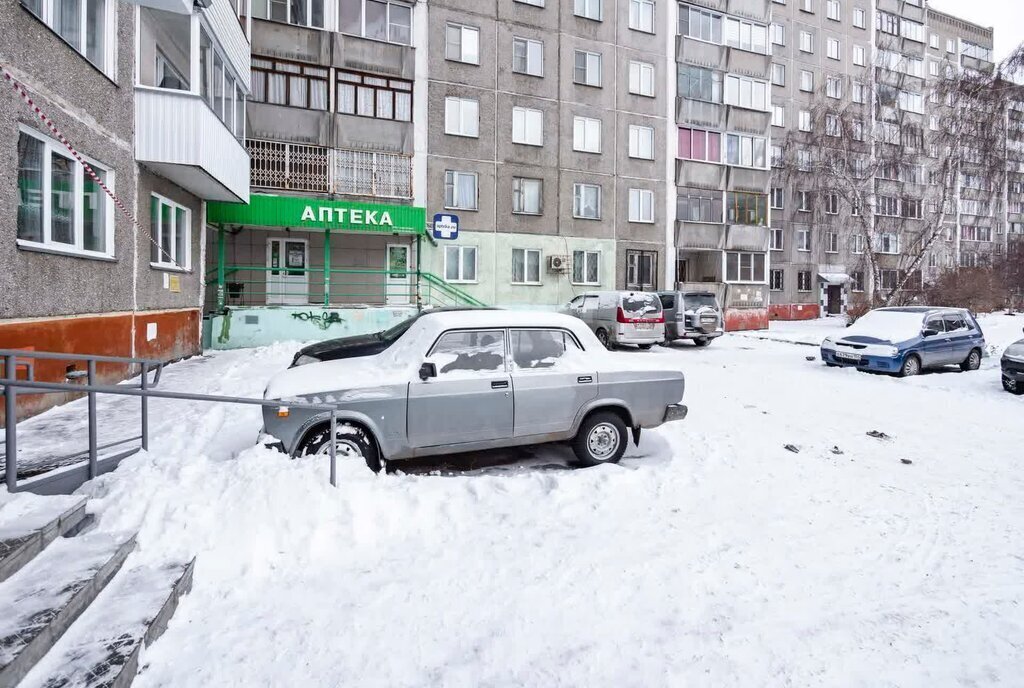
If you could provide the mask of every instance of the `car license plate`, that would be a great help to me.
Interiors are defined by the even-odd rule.
[[[854,361],[860,361],[862,357],[858,354],[841,351],[836,351],[834,355],[837,358],[845,360]]]
[[[636,323],[634,327],[638,330],[653,330],[653,323]]]

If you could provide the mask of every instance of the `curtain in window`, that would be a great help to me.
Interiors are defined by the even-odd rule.
[[[411,121],[412,117],[411,113],[412,107],[412,97],[410,93],[395,93],[395,119],[402,121]]]
[[[365,5],[365,37],[386,41],[388,38],[388,30],[387,19],[388,3],[377,0],[366,0]]]
[[[106,247],[106,210],[107,206],[105,193],[89,174],[84,174],[83,179],[83,249],[97,251],[104,251]],[[105,181],[103,172],[94,168],[95,173],[101,180]]]
[[[365,87],[357,87],[357,114],[370,117],[374,116],[374,89]]]
[[[454,246],[449,246],[445,248],[445,279],[450,281],[459,279],[459,269],[460,247]]]
[[[290,0],[290,8],[291,12],[290,23],[300,25],[307,25],[308,21],[308,17],[306,17],[306,0]]]
[[[476,247],[462,247],[462,279],[470,281],[476,281]]]
[[[455,180],[455,193],[456,207],[470,209],[475,209],[477,205],[476,192],[476,177],[471,174],[457,174]]]
[[[376,115],[378,118],[389,119],[394,119],[393,92],[381,89],[376,91]]]
[[[18,174],[19,204],[17,215],[17,238],[32,241],[43,241],[42,212],[42,203],[44,190],[43,173],[43,161],[44,143],[23,133],[21,133],[18,142],[18,159],[19,163]]]
[[[524,250],[518,249],[514,249],[512,255],[512,282],[526,282],[525,256],[526,254]]]
[[[75,209],[74,178],[75,172],[73,160],[51,152],[51,241],[74,245],[74,215]]]
[[[104,58],[106,18],[106,5],[105,0],[86,0],[86,58],[102,68],[105,62]]]
[[[81,50],[81,19],[80,0],[55,0],[54,8],[56,29],[57,33],[77,50]]]
[[[411,44],[411,8],[406,6],[392,3],[390,7],[389,30],[389,41],[406,45]]]
[[[592,283],[598,283],[598,253],[587,253],[587,259],[586,272],[587,282]]]
[[[150,255],[151,262],[161,262],[160,219],[160,209],[161,203],[155,196],[151,196]]]
[[[362,31],[362,0],[340,0],[339,11],[339,23],[341,32],[346,33],[361,35]]]
[[[328,99],[327,82],[321,80],[309,79],[310,101],[309,108],[317,110],[328,110]]]
[[[339,113],[351,114],[355,114],[356,110],[356,86],[346,83],[341,83],[338,85],[337,104],[337,109]]]
[[[176,230],[175,237],[175,263],[181,267],[187,267],[187,247],[186,243],[190,234],[187,219],[187,215],[185,210],[181,208],[175,208],[175,226]]]
[[[289,93],[288,104],[294,106],[303,107],[307,107],[307,95],[309,83],[309,79],[293,76],[289,78]]]

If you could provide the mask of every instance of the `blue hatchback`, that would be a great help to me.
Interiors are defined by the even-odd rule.
[[[860,318],[839,338],[828,337],[821,343],[821,358],[829,367],[844,366],[905,376],[915,375],[925,369],[958,364],[963,371],[978,370],[985,348],[984,335],[973,315],[967,309],[920,307],[876,308]]]

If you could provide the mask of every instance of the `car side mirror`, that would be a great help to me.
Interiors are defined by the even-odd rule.
[[[938,334],[937,330],[929,328],[922,329],[922,336],[926,337],[930,337]]]
[[[429,362],[424,362],[419,369],[419,376],[422,382],[426,380],[437,376],[436,364]]]

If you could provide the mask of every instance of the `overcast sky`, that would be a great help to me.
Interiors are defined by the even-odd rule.
[[[995,27],[994,38],[994,49],[996,61],[1000,61],[1008,55],[1012,49],[1024,41],[1024,0],[929,0],[929,6],[940,11],[957,16],[973,23],[988,27]]]

